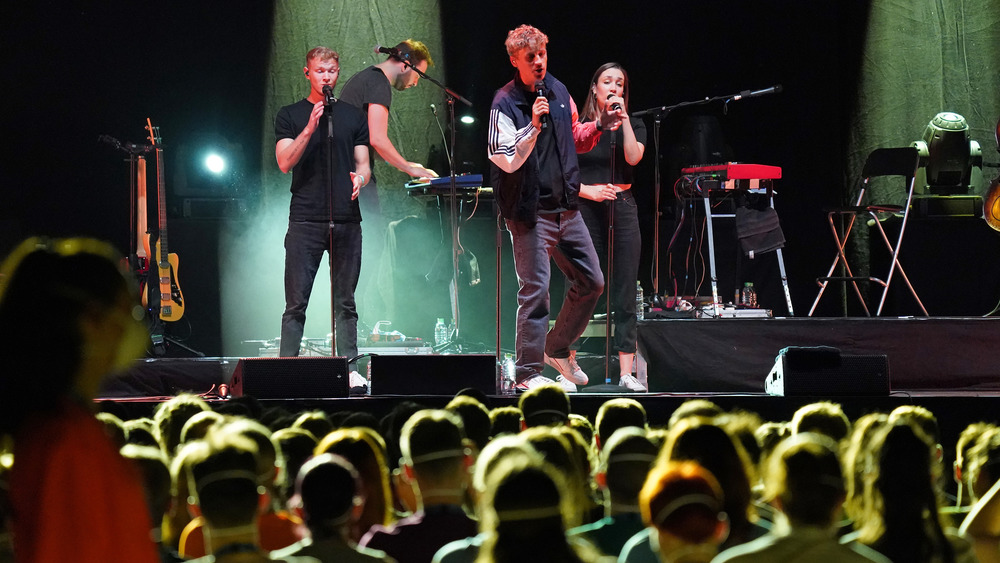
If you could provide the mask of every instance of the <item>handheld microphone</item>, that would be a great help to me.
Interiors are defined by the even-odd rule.
[[[611,109],[615,111],[618,111],[622,109],[620,104],[616,102],[611,105]],[[613,96],[613,94],[608,94],[607,99],[610,100]]]
[[[756,97],[773,94],[781,93],[783,89],[782,85],[779,84],[768,88],[753,91],[747,90],[743,91],[739,94],[733,97],[734,101],[742,99]]]
[[[545,86],[542,81],[537,81],[535,84],[536,98],[546,97]],[[541,115],[540,118],[541,128],[548,128],[549,115],[547,113]]]

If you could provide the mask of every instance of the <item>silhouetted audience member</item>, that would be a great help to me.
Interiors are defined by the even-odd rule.
[[[679,421],[689,416],[708,418],[713,418],[722,415],[725,411],[719,406],[713,402],[706,399],[689,399],[680,404],[671,415],[668,424],[668,428],[672,428]]]
[[[551,383],[535,387],[522,394],[519,399],[519,408],[522,414],[522,428],[530,428],[538,426],[554,426],[567,425],[571,410],[569,395],[558,385]]]
[[[591,542],[604,554],[617,556],[630,538],[644,528],[639,509],[639,493],[659,450],[645,435],[645,431],[639,427],[627,426],[616,431],[608,440],[600,454],[600,462],[595,477],[603,495],[602,502],[604,517],[598,521],[571,529],[569,535],[579,535]]]
[[[213,411],[202,411],[191,416],[184,425],[181,431],[180,440],[181,445],[194,440],[203,439],[212,427],[225,423],[225,416]]]
[[[0,436],[12,436],[14,462],[8,479],[13,548],[20,563],[65,561],[104,563],[108,561],[158,562],[157,550],[149,535],[151,527],[138,468],[122,457],[95,414],[93,401],[104,378],[125,369],[144,352],[149,339],[143,325],[144,311],[135,301],[138,292],[118,266],[121,255],[104,242],[84,238],[56,239],[32,238],[17,246],[0,268]]]
[[[531,561],[542,561],[554,563],[586,563],[614,559],[603,558],[592,548],[578,542],[571,542],[566,533],[567,511],[571,509],[561,474],[548,464],[533,462],[521,457],[504,460],[490,473],[486,488],[481,526],[486,535],[476,561],[487,563],[523,563]]]
[[[589,517],[592,511],[593,503],[590,494],[589,481],[583,478],[584,472],[580,466],[579,456],[574,453],[574,445],[570,442],[571,438],[568,434],[557,431],[556,427],[538,426],[523,431],[520,435],[540,454],[545,461],[559,471],[563,479],[563,493],[567,498],[569,507],[565,514],[567,527],[572,528],[589,522]]]
[[[96,414],[97,420],[101,422],[104,426],[105,431],[111,440],[113,444],[119,448],[123,447],[127,442],[127,435],[124,426],[124,422],[117,416],[113,414],[105,412],[100,412]]]
[[[477,525],[465,512],[463,507],[470,482],[471,454],[459,416],[445,410],[423,410],[411,417],[403,427],[401,436],[402,466],[406,479],[417,484],[418,506],[414,514],[388,526],[373,526],[361,540],[358,545],[381,550],[401,563],[430,563],[435,553],[447,543],[476,535]]]
[[[162,447],[155,433],[155,429],[151,419],[145,418],[138,418],[124,421],[123,426],[126,433],[126,437],[127,443],[137,445],[145,446]]]
[[[186,422],[194,415],[200,412],[211,410],[206,401],[197,395],[186,393],[182,393],[158,405],[154,412],[153,418],[154,434],[161,447],[168,457],[172,457],[181,441],[181,433]]]
[[[174,563],[184,561],[175,550],[162,543],[162,524],[171,500],[172,481],[168,461],[165,455],[159,447],[153,446],[139,446],[129,444],[122,448],[121,452],[124,457],[133,461],[140,470],[143,480],[143,484],[152,524],[151,537],[158,546],[162,563]]]
[[[594,426],[589,419],[584,416],[579,414],[571,413],[569,417],[569,427],[577,431],[581,436],[585,443],[592,446],[594,442],[595,430]]]
[[[341,428],[331,432],[321,440],[314,454],[331,453],[343,457],[353,465],[361,477],[364,503],[361,515],[351,530],[349,538],[356,543],[373,525],[388,525],[392,520],[392,496],[390,490],[389,470],[385,461],[386,446],[380,435],[368,428]]]
[[[473,453],[475,458],[489,440],[491,427],[490,414],[483,403],[471,396],[465,395],[460,395],[455,397],[446,405],[445,409],[458,415],[462,422],[466,437],[471,441],[475,448]]]
[[[506,434],[515,434],[521,431],[521,422],[522,414],[519,408],[511,406],[497,407],[490,411],[491,425],[491,438]]]
[[[838,444],[828,437],[814,433],[800,433],[779,444],[770,460],[767,476],[767,490],[765,496],[779,511],[777,521],[771,531],[763,537],[724,551],[712,561],[719,563],[747,563],[781,561],[809,561],[815,563],[869,563],[873,561],[890,563],[888,559],[866,546],[853,542],[842,546],[837,537],[839,512],[846,495],[840,462],[837,454]]]
[[[641,532],[627,542],[617,561],[626,562],[641,560],[649,560],[666,563],[707,563],[713,558],[728,533],[728,521],[723,509],[724,499],[722,488],[711,473],[693,461],[661,461],[650,472],[641,490],[639,500],[642,521],[650,528],[645,532]],[[656,554],[651,556],[644,553],[650,549]]]
[[[942,524],[939,512],[939,492],[935,486],[934,474],[936,447],[919,427],[905,420],[898,420],[879,429],[871,441],[871,468],[865,475],[866,484],[863,519],[855,523],[857,540],[875,549],[893,561],[920,563],[932,561],[957,562],[976,562],[971,544],[952,530],[947,530]]]
[[[311,556],[324,563],[369,563],[394,561],[383,552],[360,547],[350,539],[350,531],[360,516],[364,505],[359,475],[352,465],[342,457],[331,454],[322,454],[307,461],[302,467],[295,482],[295,492],[292,504],[309,531],[309,536],[287,548],[271,553],[275,557],[290,555]]]
[[[841,405],[828,401],[821,401],[802,406],[794,414],[790,424],[791,432],[793,436],[800,433],[808,432],[822,434],[839,443],[847,439],[851,431],[851,424],[849,419],[843,411]]]
[[[600,450],[603,445],[618,429],[626,427],[635,427],[645,430],[647,426],[647,416],[644,408],[636,399],[626,398],[613,398],[602,403],[598,410],[595,422],[595,446]]]
[[[284,460],[284,472],[288,478],[284,479],[284,485],[281,498],[288,499],[294,494],[294,478],[299,472],[304,463],[312,456],[318,442],[316,437],[306,429],[297,427],[279,429],[273,433],[272,437],[282,453]]]
[[[318,410],[313,410],[300,413],[292,425],[293,428],[301,428],[307,430],[318,440],[320,440],[333,430],[334,426],[325,412]]]
[[[871,462],[870,453],[872,439],[879,429],[885,426],[888,421],[888,416],[884,413],[868,413],[860,417],[854,422],[851,437],[846,447],[842,461],[842,465],[844,469],[846,499],[844,505],[845,516],[851,521],[858,522],[864,520],[865,500],[865,475],[870,469]]]
[[[968,507],[975,503],[1000,477],[1000,466],[996,465],[1000,456],[992,454],[1000,445],[1000,430],[995,425],[983,422],[970,423],[960,434],[956,442],[956,455],[953,465],[953,475],[956,485],[956,507]]]

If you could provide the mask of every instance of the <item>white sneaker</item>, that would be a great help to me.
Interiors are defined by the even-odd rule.
[[[586,373],[582,369],[577,362],[576,357],[576,350],[571,350],[570,355],[568,359],[572,370],[573,369],[574,381],[584,380],[584,386],[589,379]]]
[[[570,382],[579,385],[586,385],[589,380],[588,375],[578,368],[574,371],[570,358],[553,358],[545,354],[544,357],[544,362],[554,368],[566,379]]]
[[[554,381],[546,377],[539,375],[533,375],[522,380],[514,385],[514,390],[518,392],[522,392],[545,385],[555,383]]]
[[[577,392],[577,386],[572,382],[567,379],[561,375],[558,375],[556,381],[556,382],[565,392],[569,393],[573,393]]]
[[[349,388],[356,388],[363,387],[367,388],[368,383],[367,379],[361,376],[357,370],[349,372]]]
[[[635,392],[648,392],[647,388],[640,383],[635,376],[628,374],[621,374],[619,385]]]

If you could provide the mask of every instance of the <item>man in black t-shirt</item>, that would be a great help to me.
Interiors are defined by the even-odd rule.
[[[369,141],[367,122],[363,113],[353,106],[335,101],[327,104],[323,89],[335,86],[339,73],[339,58],[337,53],[325,47],[316,47],[307,53],[304,73],[311,86],[308,98],[280,109],[275,119],[276,159],[281,172],[293,171],[289,223],[285,239],[285,308],[281,325],[280,356],[298,356],[303,331],[305,314],[314,280],[324,252],[330,253],[336,327],[337,355],[352,357],[357,355],[357,310],[354,296],[361,265],[361,214],[357,199],[362,187],[370,180],[371,175],[367,145]],[[350,380],[351,388],[366,385],[352,364]],[[333,143],[333,170],[328,169],[328,146]],[[330,118],[333,123],[331,140],[328,136]]]

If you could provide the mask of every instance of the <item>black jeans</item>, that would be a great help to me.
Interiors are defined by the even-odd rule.
[[[306,312],[312,287],[324,252],[330,253],[336,326],[337,355],[350,358],[357,355],[357,328],[358,314],[354,296],[359,277],[362,251],[362,232],[360,223],[299,222],[290,220],[285,239],[285,267],[284,280],[286,304],[281,323],[280,356],[285,357],[298,355],[306,317]],[[351,369],[356,369],[356,365],[352,364]]]
[[[610,295],[614,326],[614,349],[623,353],[635,353],[637,336],[636,309],[636,287],[641,251],[641,234],[639,226],[636,203],[631,190],[620,191],[614,205],[614,221],[613,278],[607,284],[605,296]],[[608,218],[611,202],[596,202],[581,198],[579,204],[580,212],[589,231],[604,274],[607,280]],[[606,306],[600,300],[595,310],[598,314],[605,312]]]

